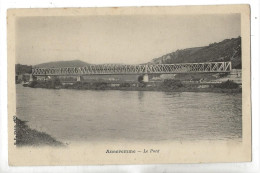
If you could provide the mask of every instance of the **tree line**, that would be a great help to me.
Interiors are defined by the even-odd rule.
[[[33,66],[29,65],[16,64],[15,67],[15,71],[16,75],[22,75],[20,74],[30,73],[28,74],[32,73],[32,67]]]

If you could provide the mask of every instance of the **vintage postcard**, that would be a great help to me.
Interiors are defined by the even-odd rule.
[[[141,164],[243,162],[251,162],[251,156],[250,44],[250,5],[219,5],[215,6],[146,7],[94,8],[36,9],[8,9],[8,80],[9,166],[61,165]]]

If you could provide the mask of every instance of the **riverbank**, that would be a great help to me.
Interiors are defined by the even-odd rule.
[[[26,122],[21,120],[17,118],[15,118],[15,129],[16,137],[15,141],[16,146],[64,146],[64,144],[63,143],[58,141],[49,135],[43,132],[40,132],[36,130],[30,129],[26,123]]]
[[[221,83],[215,84],[203,84],[197,83],[193,84],[189,83],[188,84],[177,80],[166,80],[162,82],[154,83],[123,83],[117,84],[102,82],[77,82],[70,84],[64,84],[56,79],[52,81],[33,81],[28,87],[36,88],[59,89],[65,89],[88,90],[112,90],[135,91],[153,91],[176,92],[203,92],[226,93],[241,93],[242,89],[239,85],[231,81],[226,81]]]

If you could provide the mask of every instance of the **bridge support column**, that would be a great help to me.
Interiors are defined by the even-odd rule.
[[[143,82],[149,82],[149,78],[148,74],[145,74],[143,77]]]
[[[82,80],[82,76],[77,76],[77,82],[80,82]]]
[[[29,81],[31,82],[35,80],[36,79],[31,73],[30,76]]]

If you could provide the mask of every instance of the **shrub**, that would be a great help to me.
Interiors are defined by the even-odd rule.
[[[36,84],[37,86],[38,82],[36,81],[32,81],[30,82],[29,82],[28,86],[34,88]]]
[[[102,90],[107,88],[108,87],[108,83],[104,82],[95,82],[97,83],[93,83],[92,85],[94,88],[95,89],[100,90],[101,89]]]
[[[179,88],[183,86],[183,85],[180,80],[167,79],[163,81],[163,87],[169,88],[173,88],[171,89],[175,88]]]
[[[61,84],[60,79],[56,77],[52,78],[51,80],[49,80],[47,84],[48,84],[48,88],[55,88],[56,86],[60,86]]]
[[[143,76],[141,75],[142,76],[138,76],[138,82],[140,83],[144,83],[143,80]]]
[[[54,86],[58,86],[61,85],[61,82],[59,78],[55,77],[52,81],[52,82]]]
[[[220,84],[216,85],[217,88],[232,89],[238,88],[239,86],[240,85],[232,81],[228,80],[224,82],[223,82]]]
[[[122,83],[118,86],[123,87],[130,87],[131,86],[130,83]]]
[[[228,76],[228,74],[226,73],[220,73],[219,76],[221,78]]]

